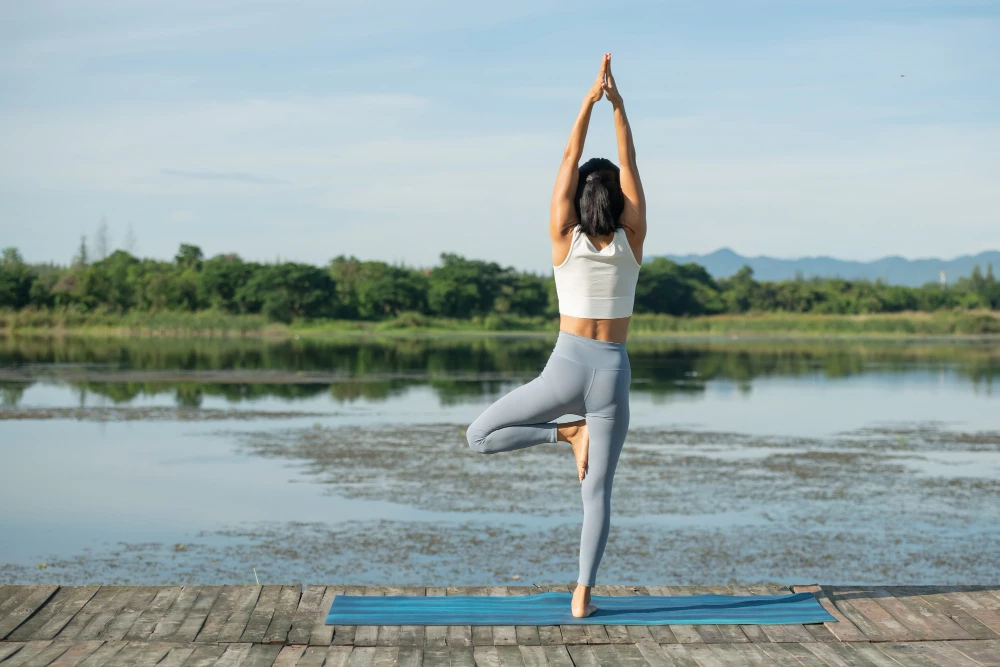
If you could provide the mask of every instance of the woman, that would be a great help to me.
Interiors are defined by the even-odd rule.
[[[645,200],[637,169],[630,127],[611,71],[609,53],[604,55],[599,73],[582,106],[571,133],[556,180],[550,211],[553,266],[560,311],[560,330],[554,349],[539,377],[501,397],[472,423],[467,430],[468,445],[478,452],[490,454],[561,441],[569,443],[575,456],[582,492],[584,515],[580,546],[578,585],[571,601],[573,617],[587,617],[596,610],[590,595],[607,540],[610,524],[610,503],[613,477],[628,427],[631,371],[625,347],[646,230]],[[604,158],[594,158],[579,166],[592,108],[604,96],[612,103],[621,169]],[[560,424],[552,421],[566,414],[584,415],[586,419]]]

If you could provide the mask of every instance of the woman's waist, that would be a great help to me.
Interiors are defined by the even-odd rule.
[[[577,362],[595,369],[617,369],[627,367],[629,362],[625,343],[595,339],[582,336],[561,330],[558,335],[552,354],[565,357]]]

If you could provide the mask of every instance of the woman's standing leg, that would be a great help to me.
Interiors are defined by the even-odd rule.
[[[612,486],[614,475],[629,425],[629,391],[631,373],[625,356],[624,368],[612,370],[597,370],[593,386],[588,394],[586,419],[589,432],[589,468],[581,488],[584,516],[581,537],[578,583],[591,588],[596,584],[596,574],[604,552],[610,527]]]
[[[506,394],[491,405],[469,426],[466,433],[469,446],[477,452],[489,454],[520,449],[540,444],[557,442],[557,425],[554,420],[566,414],[583,414],[585,392],[595,371],[565,357],[553,354],[538,377]]]

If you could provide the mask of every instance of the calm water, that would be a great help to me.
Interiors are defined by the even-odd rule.
[[[536,376],[549,356],[555,336],[286,342],[0,340],[0,583],[220,583],[263,582],[454,585],[570,582],[575,579],[581,507],[572,454],[564,443],[487,457],[468,449],[463,430],[491,401]],[[627,345],[633,372],[630,433],[616,474],[612,531],[598,578],[606,583],[665,584],[780,583],[995,583],[1000,565],[1000,346],[995,342],[935,343],[740,341],[682,343],[633,340]]]

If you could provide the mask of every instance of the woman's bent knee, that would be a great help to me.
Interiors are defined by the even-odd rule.
[[[469,446],[471,449],[479,453],[487,453],[485,450],[485,440],[487,434],[473,424],[466,429],[466,435]]]

